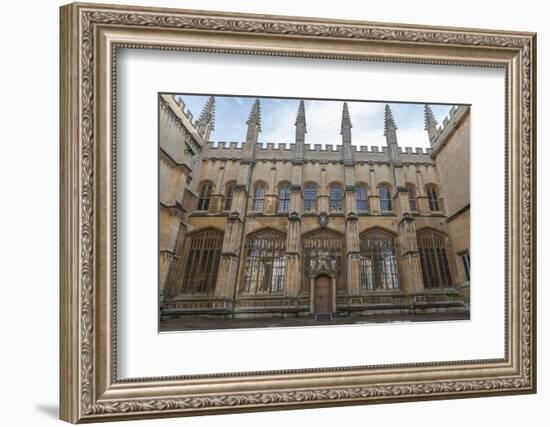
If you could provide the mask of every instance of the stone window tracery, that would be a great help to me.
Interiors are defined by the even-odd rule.
[[[423,277],[424,287],[428,289],[433,288],[444,288],[452,286],[451,274],[448,260],[445,235],[436,231],[428,229],[424,229],[417,232],[417,238]]]
[[[380,184],[379,186],[380,208],[382,213],[387,213],[392,211],[391,195],[390,186],[387,184]]]
[[[214,293],[215,289],[223,241],[223,232],[211,229],[202,232],[198,232],[193,234],[188,237],[189,242],[187,252],[185,257],[186,261],[186,265],[183,277],[182,289],[184,293],[193,294],[210,294]]]
[[[416,195],[416,189],[414,185],[412,184],[407,184],[406,188],[407,190],[410,208],[411,212],[416,212],[417,210]]]
[[[438,195],[437,188],[434,184],[428,184],[426,187],[426,191],[428,199],[429,208],[431,212],[436,212],[440,211]]]
[[[265,185],[262,183],[257,183],[254,189],[253,197],[252,210],[255,212],[263,212],[264,208],[265,190]]]
[[[343,203],[343,191],[341,185],[337,183],[332,183],[329,188],[330,208],[331,211],[341,211]]]
[[[199,198],[198,205],[197,209],[201,211],[207,211],[209,207],[210,199],[212,191],[212,183],[208,182],[204,182],[199,188]]]
[[[306,211],[315,211],[317,208],[317,186],[313,183],[307,183],[304,189],[304,201],[305,206],[304,206]]]
[[[226,185],[226,190],[224,206],[224,210],[228,211],[232,209],[231,208],[233,197],[235,183],[230,183]]]
[[[243,292],[249,294],[273,294],[283,292],[286,264],[286,237],[284,234],[270,230],[257,233],[250,237],[247,244],[247,254],[243,288]]]
[[[360,242],[360,289],[365,291],[372,290],[392,290],[399,289],[399,277],[395,251],[394,239],[392,235],[384,231],[378,229],[365,232],[361,235]]]
[[[368,212],[369,208],[367,194],[367,189],[365,185],[360,184],[358,185],[357,185],[355,190],[356,206],[357,211],[362,212]]]
[[[279,212],[288,212],[290,208],[290,202],[291,194],[290,185],[286,184],[282,184],[279,188]]]

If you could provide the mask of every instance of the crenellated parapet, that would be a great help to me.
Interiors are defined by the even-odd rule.
[[[469,115],[470,107],[468,106],[453,106],[446,117],[444,119],[441,125],[435,130],[435,134],[431,142],[432,148],[431,155],[434,159],[437,155],[450,139],[450,137],[458,127],[462,120]]]
[[[160,97],[160,105],[161,111],[165,111],[169,113],[173,120],[175,120],[179,126],[193,137],[194,148],[198,151],[202,145],[206,143],[206,141],[203,137],[203,133],[200,128],[201,124],[199,120],[194,119],[193,113],[188,109],[186,107],[185,103],[179,98],[177,98],[173,95],[168,95],[162,94]]]
[[[246,142],[230,142],[222,141],[216,142],[210,141],[205,147],[202,159],[215,160],[238,160],[243,157],[243,153],[248,152]],[[314,161],[343,162],[342,151],[344,147],[340,144],[304,144],[303,158],[305,162]],[[256,160],[293,161],[295,150],[295,144],[276,143],[257,143],[255,149]],[[388,146],[358,146],[352,145],[351,148],[353,153],[354,163],[368,162],[389,163]],[[402,162],[409,163],[432,163],[432,148],[399,147],[399,157]]]

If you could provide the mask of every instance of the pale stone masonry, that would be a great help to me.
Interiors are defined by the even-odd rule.
[[[212,142],[209,135],[214,128],[215,100],[212,96],[197,119],[172,95],[161,95],[159,99],[160,153],[160,264],[161,313],[215,315],[230,317],[307,316],[328,312],[333,316],[391,312],[468,311],[469,304],[469,106],[453,107],[443,125],[439,127],[429,105],[425,106],[425,128],[432,148],[425,150],[400,147],[398,126],[390,108],[386,106],[384,117],[386,148],[353,146],[353,113],[346,103],[342,104],[341,145],[307,145],[307,113],[303,101],[297,102],[294,144],[261,144],[261,100],[255,100],[246,123],[246,139],[242,142]],[[201,264],[193,266],[194,259],[200,256]]]

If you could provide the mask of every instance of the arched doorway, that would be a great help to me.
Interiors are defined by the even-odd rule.
[[[303,290],[307,291],[309,286],[311,292],[310,279],[315,277],[323,268],[329,272],[329,276],[335,279],[336,289],[345,290],[344,276],[345,278],[345,241],[344,236],[332,230],[326,228],[322,228],[305,234],[302,239],[303,257],[303,271],[304,277],[303,286]]]
[[[336,311],[336,279],[337,273],[334,268],[334,264],[329,256],[321,256],[318,260],[314,267],[310,272],[310,312],[314,315],[316,320],[325,319],[332,320],[332,316]]]
[[[313,309],[316,319],[320,316],[327,316],[331,317],[333,312],[332,303],[333,298],[332,295],[332,281],[331,277],[326,274],[319,274],[314,280],[314,286]]]

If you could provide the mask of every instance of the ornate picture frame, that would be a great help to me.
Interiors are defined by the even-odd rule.
[[[60,271],[60,417],[71,423],[314,407],[530,393],[536,392],[536,145],[536,34],[530,33],[363,22],[75,3],[61,7],[60,134],[61,138]],[[504,358],[495,359],[323,368],[124,379],[117,377],[117,312],[116,155],[116,64],[118,48],[165,50],[402,63],[495,67],[505,70],[505,184],[505,286]]]

